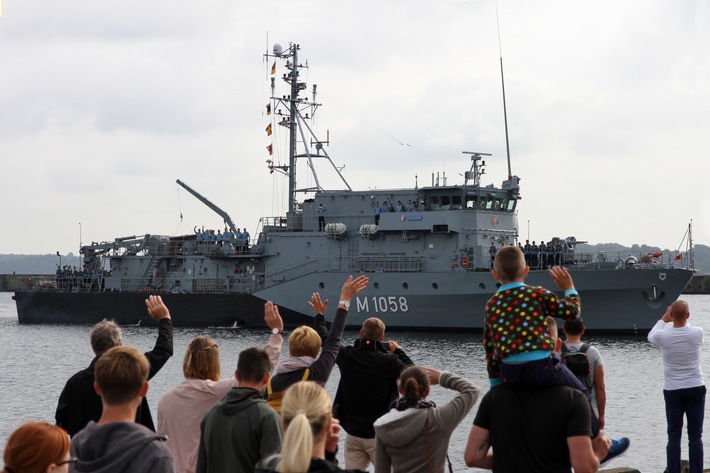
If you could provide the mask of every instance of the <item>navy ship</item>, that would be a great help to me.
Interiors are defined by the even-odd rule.
[[[482,184],[487,153],[464,152],[463,183],[449,184],[446,175],[432,175],[431,185],[404,189],[353,190],[309,125],[318,109],[315,84],[310,98],[300,74],[299,45],[291,43],[286,49],[277,44],[266,56],[285,63],[284,83],[289,92],[278,96],[276,78],[272,76],[269,109],[274,119],[270,127],[283,127],[289,138],[288,162],[267,161],[268,172],[282,174],[289,180],[287,214],[261,219],[254,239],[237,230],[228,213],[180,180],[176,182],[224,220],[225,233],[201,232],[175,236],[149,234],[123,237],[82,247],[83,267],[79,273],[29,280],[14,294],[20,323],[93,324],[107,317],[123,324],[152,324],[143,304],[147,294],[160,294],[171,311],[176,327],[263,327],[263,302],[275,301],[287,327],[311,323],[310,295],[316,291],[336,305],[341,285],[349,275],[367,274],[371,284],[351,302],[348,327],[359,327],[367,317],[378,316],[390,330],[450,331],[482,329],[485,303],[499,286],[490,273],[492,248],[520,244],[531,269],[525,283],[555,289],[547,268],[555,263],[569,268],[580,295],[587,331],[625,334],[648,331],[672,301],[677,299],[693,275],[691,236],[685,252],[630,255],[590,254],[578,250],[575,237],[552,237],[543,245],[522,245],[516,213],[521,199],[520,178],[512,174],[508,156],[508,175],[499,186]],[[342,182],[342,190],[323,189],[315,171],[314,161],[323,159]],[[298,162],[305,163],[315,185],[299,188],[296,173]]]

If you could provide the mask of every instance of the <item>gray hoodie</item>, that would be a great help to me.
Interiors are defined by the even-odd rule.
[[[449,372],[441,372],[439,383],[442,387],[457,391],[461,394],[443,406],[426,408],[412,408],[401,411],[394,409],[377,420],[374,425],[376,437],[375,473],[390,473],[391,469],[395,473],[444,473],[445,464],[450,438],[454,430],[469,412],[480,395],[480,388],[469,381]]]
[[[95,473],[118,473],[122,472],[141,473],[145,472],[156,473],[174,473],[174,466],[172,456],[166,444],[167,437],[158,435],[141,425],[131,422],[114,422],[99,426],[92,420],[86,427],[75,435],[71,441],[71,455],[79,459],[74,471],[78,472]]]
[[[281,425],[279,416],[264,400],[261,393],[255,389],[238,387],[232,389],[206,414],[201,423],[201,434],[196,469],[196,473],[253,473],[255,464],[260,460],[281,450]]]

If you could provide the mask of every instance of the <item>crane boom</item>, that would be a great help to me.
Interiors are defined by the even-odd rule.
[[[225,225],[227,225],[231,232],[237,228],[234,224],[230,216],[226,212],[186,184],[177,178],[176,183],[182,187],[194,196],[204,204],[216,213],[223,218]]]

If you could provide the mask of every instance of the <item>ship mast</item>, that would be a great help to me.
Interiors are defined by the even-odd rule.
[[[287,62],[286,66],[289,70],[289,74],[283,79],[290,83],[290,92],[289,101],[290,105],[289,118],[289,167],[290,171],[289,176],[289,191],[288,212],[292,212],[296,210],[296,166],[297,144],[297,106],[299,90],[298,78],[299,74],[298,65],[298,52],[300,46],[293,43],[287,51],[291,53],[292,63]],[[305,88],[305,83],[302,87]]]
[[[283,117],[277,124],[288,128],[288,139],[289,161],[287,166],[270,166],[271,171],[276,170],[288,175],[289,190],[287,214],[291,214],[298,210],[296,194],[300,192],[308,192],[323,191],[313,163],[313,158],[323,158],[327,159],[348,190],[352,190],[350,186],[324,149],[323,144],[329,144],[328,140],[320,141],[306,121],[311,120],[320,104],[315,101],[317,85],[313,84],[311,101],[306,97],[302,98],[298,95],[307,88],[307,83],[299,81],[300,69],[309,67],[300,63],[298,58],[300,48],[298,44],[291,43],[285,51],[280,44],[273,45],[273,54],[265,54],[265,56],[286,60],[285,66],[288,72],[284,74],[282,78],[290,87],[290,94],[278,98],[275,94],[275,78],[271,78],[272,100],[275,104],[282,104],[288,108],[288,113],[284,112],[280,109],[276,109],[274,115]],[[315,182],[313,187],[298,188],[296,174],[298,158],[306,158]],[[298,150],[299,138],[304,151],[301,155]],[[315,146],[315,153],[311,152],[310,146]]]

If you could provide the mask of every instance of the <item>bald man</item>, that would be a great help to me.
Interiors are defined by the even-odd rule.
[[[703,449],[702,436],[706,390],[703,377],[700,357],[703,340],[703,329],[687,323],[690,315],[688,304],[684,301],[678,300],[668,307],[662,318],[657,322],[648,335],[649,342],[659,347],[663,358],[664,376],[664,395],[666,411],[668,441],[666,449],[668,473],[681,473],[681,440],[684,414],[687,419],[687,428],[689,443],[689,460],[691,473],[703,471]]]

